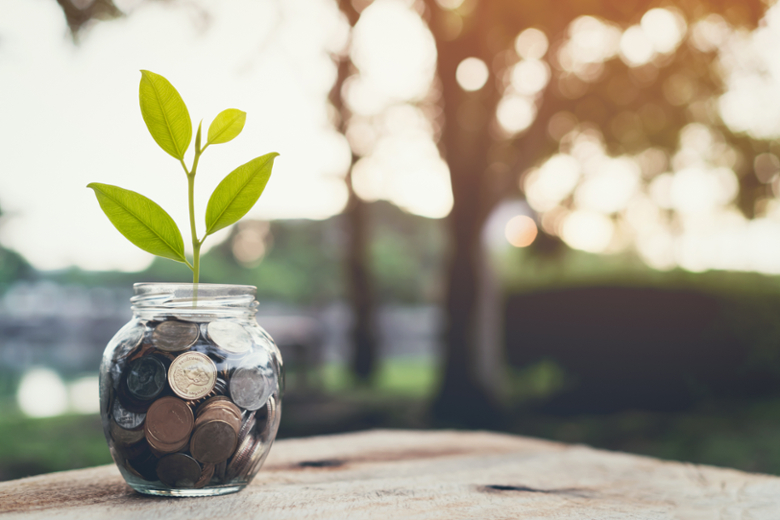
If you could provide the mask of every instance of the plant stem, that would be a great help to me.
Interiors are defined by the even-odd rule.
[[[195,154],[191,171],[187,172],[188,181],[188,200],[190,223],[193,251],[193,262],[192,266],[193,276],[193,307],[197,306],[197,295],[199,279],[200,263],[200,251],[202,243],[197,237],[194,206],[194,187],[195,177],[200,156],[204,149],[199,149],[199,143],[196,141]],[[185,171],[187,171],[186,166],[182,160]]]
[[[188,192],[189,212],[193,252],[193,283],[197,284],[199,280],[200,248],[201,244],[197,238],[194,209],[194,191],[195,171],[194,168],[192,173],[188,174]]]

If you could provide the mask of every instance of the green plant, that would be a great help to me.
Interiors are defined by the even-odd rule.
[[[218,114],[209,127],[206,145],[201,146],[201,120],[196,133],[192,166],[190,170],[183,159],[192,141],[192,124],[188,110],[180,95],[169,81],[160,75],[142,69],[139,93],[141,113],[151,135],[162,149],[180,162],[188,178],[189,216],[193,250],[192,264],[186,259],[182,234],[171,216],[161,207],[150,199],[136,192],[111,185],[92,182],[87,187],[93,189],[101,208],[117,230],[136,246],[152,254],[184,263],[193,271],[193,283],[198,283],[201,246],[209,235],[238,221],[248,212],[260,197],[270,177],[274,159],[278,154],[274,152],[255,158],[232,171],[220,182],[209,199],[205,216],[205,232],[202,238],[197,237],[194,209],[194,182],[200,157],[210,145],[226,143],[239,135],[245,125],[246,113],[236,109],[227,109]]]

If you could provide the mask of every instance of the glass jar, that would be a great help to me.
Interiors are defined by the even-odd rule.
[[[210,496],[238,492],[250,482],[265,460],[278,429],[283,388],[283,367],[280,352],[272,339],[256,322],[255,287],[235,285],[138,283],[134,285],[135,296],[131,298],[133,318],[119,330],[106,347],[100,370],[100,405],[103,428],[112,456],[126,482],[136,491],[147,494],[173,496]]]

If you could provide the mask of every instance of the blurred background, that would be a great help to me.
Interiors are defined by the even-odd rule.
[[[96,180],[141,192],[165,207],[183,229],[187,220],[186,177],[147,133],[138,106],[139,68],[162,74],[178,88],[196,122],[233,106],[249,113],[245,131],[229,145],[210,148],[200,164],[195,200],[200,222],[213,187],[236,166],[272,150],[280,153],[265,194],[243,222],[211,237],[201,267],[201,281],[257,285],[260,323],[276,338],[287,364],[287,390],[279,438],[378,428],[465,428],[503,431],[687,461],[780,474],[780,82],[780,7],[763,0],[563,0],[552,2],[521,0],[0,0],[0,440],[0,480],[111,462],[98,419],[97,370],[105,344],[129,317],[133,282],[187,282],[191,274],[182,266],[135,249],[105,219],[86,183]]]

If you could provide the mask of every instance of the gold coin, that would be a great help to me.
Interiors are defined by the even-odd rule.
[[[217,377],[217,368],[214,362],[204,354],[197,352],[186,352],[175,359],[169,368],[168,375],[169,385],[178,396],[186,400],[200,399],[210,393],[214,387]]]

